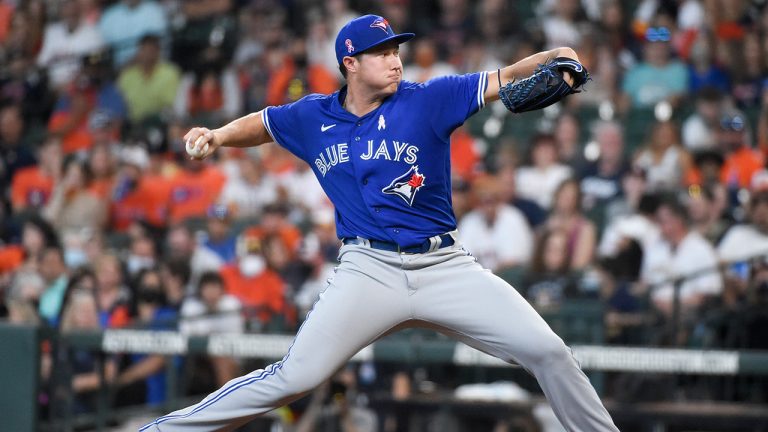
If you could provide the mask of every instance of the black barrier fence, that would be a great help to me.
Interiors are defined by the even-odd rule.
[[[132,413],[149,411],[147,407],[133,407],[116,410],[111,406],[116,390],[107,383],[103,366],[99,368],[102,378],[95,412],[74,415],[65,398],[60,398],[56,415],[47,420],[39,419],[36,394],[29,390],[39,388],[38,362],[40,341],[47,340],[67,348],[95,352],[102,358],[114,354],[159,354],[167,357],[203,355],[236,357],[246,359],[261,359],[265,363],[282,358],[293,339],[293,335],[279,334],[223,334],[206,337],[184,335],[171,331],[131,330],[109,330],[104,332],[74,333],[64,335],[44,334],[43,330],[27,327],[0,325],[0,333],[11,346],[5,346],[13,355],[0,357],[0,378],[12,388],[25,389],[26,393],[3,391],[3,406],[9,407],[5,422],[15,430],[74,430],[85,427],[106,431],[118,419],[124,418]],[[641,374],[695,375],[729,377],[768,376],[768,351],[701,350],[589,345],[572,345],[573,352],[583,369],[593,377],[596,372],[618,372]],[[458,367],[485,368],[493,369],[516,367],[460,343],[445,339],[435,339],[387,337],[365,348],[352,358],[352,362],[371,361],[426,365],[446,364]],[[195,401],[184,398],[178,363],[169,360],[166,364],[167,399],[158,412],[176,409]],[[746,416],[768,424],[768,406],[730,404],[717,407],[731,406],[739,414],[729,413],[735,421]],[[608,405],[616,414],[630,417],[652,408],[649,404],[612,404]],[[404,409],[401,402],[378,400],[385,407]],[[677,414],[694,418],[687,407]],[[670,421],[681,419],[669,411]],[[721,412],[713,408],[712,413]]]
[[[206,337],[190,336],[174,331],[155,331],[143,329],[108,330],[103,332],[60,334],[52,330],[0,324],[0,334],[6,343],[7,352],[0,357],[0,378],[5,382],[16,383],[27,392],[2,392],[2,405],[9,407],[11,430],[74,430],[83,425],[89,425],[98,430],[106,430],[111,421],[137,411],[147,411],[147,406],[115,410],[112,403],[116,393],[116,388],[107,382],[103,359],[113,354],[159,354],[167,357],[220,356],[262,360],[266,363],[284,357],[294,335],[284,334],[219,334]],[[639,374],[694,375],[720,377],[768,376],[768,351],[708,349],[655,348],[646,346],[604,346],[604,305],[598,300],[568,300],[555,310],[541,311],[542,315],[557,333],[572,346],[574,355],[599,391],[603,388],[603,374],[607,372]],[[460,343],[443,338],[424,337],[417,334],[405,337],[389,336],[362,350],[351,360],[398,363],[408,365],[443,365],[487,369],[515,367]],[[41,348],[44,344],[63,354],[54,359],[52,381],[63,383],[71,382],[71,371],[66,366],[67,353],[73,350],[86,351],[96,354],[101,383],[93,412],[74,415],[72,408],[72,389],[51,399],[46,416],[38,415],[38,394],[28,389],[39,389],[39,367]],[[168,360],[166,374],[168,394],[160,410],[167,411],[189,404],[177,363]],[[731,262],[715,267],[707,268],[663,282],[675,284],[675,306],[668,326],[675,333],[680,325],[680,295],[682,284],[687,280],[728,268]],[[653,407],[629,408],[626,404],[613,404],[613,410],[631,417]],[[768,422],[768,406],[757,406],[743,412],[740,418],[753,418],[756,412],[764,412],[763,419]],[[766,258],[762,255],[739,261],[751,264],[762,263]],[[680,416],[697,418],[689,412],[679,412]]]

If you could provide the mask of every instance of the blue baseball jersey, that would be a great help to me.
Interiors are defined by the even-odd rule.
[[[456,226],[451,200],[450,136],[458,126],[484,106],[484,95],[487,83],[487,72],[439,77],[424,83],[401,82],[397,91],[371,112],[359,118],[342,107],[347,87],[329,95],[309,95],[293,103],[264,109],[262,119],[267,130],[276,142],[310,165],[335,208],[337,234],[339,238],[360,236],[364,238],[395,242],[402,247],[417,245],[430,237],[454,230]]]

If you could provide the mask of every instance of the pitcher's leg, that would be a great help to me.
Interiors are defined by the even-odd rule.
[[[367,263],[365,257],[356,257],[350,262],[342,261],[328,287],[323,293],[297,334],[292,345],[284,359],[265,368],[232,380],[197,404],[162,417],[143,427],[140,431],[182,431],[187,432],[231,430],[258,416],[300,397],[324,381],[358,351],[394,326],[408,318],[410,312],[407,301],[407,293],[402,273],[398,284],[397,271],[380,263]],[[383,280],[392,281],[387,287],[382,284]]]
[[[471,341],[471,345],[508,362],[517,362],[535,376],[563,426],[570,432],[613,432],[618,431],[595,391],[573,357],[570,350],[541,317],[514,288],[476,263],[471,256],[458,256],[424,269],[423,273],[419,278],[420,283],[413,298],[415,317],[442,327],[466,340]]]

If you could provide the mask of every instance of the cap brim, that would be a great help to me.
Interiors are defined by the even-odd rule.
[[[363,53],[375,47],[383,44],[387,42],[394,41],[398,43],[398,45],[408,41],[414,37],[415,37],[415,33],[400,33],[402,34],[397,34],[378,41],[374,44],[363,48],[358,50],[355,54],[356,55]]]

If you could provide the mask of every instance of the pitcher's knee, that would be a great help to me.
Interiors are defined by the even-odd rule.
[[[320,374],[312,374],[291,372],[293,373],[284,373],[283,376],[285,384],[282,389],[286,398],[294,395],[302,395],[311,391],[322,383],[326,378]]]
[[[553,333],[549,336],[538,340],[536,344],[530,348],[528,355],[528,361],[530,364],[526,365],[526,368],[533,369],[544,366],[550,369],[559,365],[567,365],[574,362],[571,352],[559,336]]]

